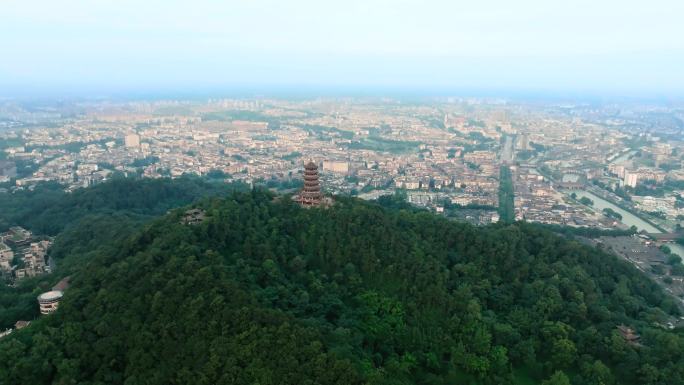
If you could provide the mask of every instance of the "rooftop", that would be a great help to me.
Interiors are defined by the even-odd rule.
[[[42,294],[38,296],[38,300],[41,301],[51,301],[59,299],[63,296],[63,291],[54,290],[53,291],[49,291]]]

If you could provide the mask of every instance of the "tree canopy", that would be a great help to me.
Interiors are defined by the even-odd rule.
[[[136,229],[92,243],[88,234],[96,223],[83,220],[55,240],[56,257],[72,268],[72,284],[55,314],[37,319],[28,327],[0,340],[0,383],[63,384],[453,384],[517,384],[522,370],[536,383],[557,384],[684,384],[684,338],[679,330],[667,331],[653,325],[679,312],[673,301],[634,267],[606,253],[559,236],[541,227],[523,223],[501,224],[478,228],[423,212],[339,197],[331,208],[302,209],[286,197],[277,197],[266,191],[254,190],[205,199],[195,205],[207,214],[202,224],[183,225],[184,208],[175,210]],[[629,325],[642,336],[639,345],[629,343],[618,333],[617,325]],[[118,217],[113,216],[107,227],[116,235]]]

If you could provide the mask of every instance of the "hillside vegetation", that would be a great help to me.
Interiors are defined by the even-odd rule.
[[[144,223],[164,214],[170,209],[192,203],[206,197],[224,195],[236,190],[248,190],[244,184],[211,183],[204,179],[189,176],[176,179],[147,179],[137,180],[118,178],[102,184],[68,193],[63,190],[63,186],[53,183],[38,184],[34,190],[26,190],[10,193],[0,194],[0,233],[12,226],[22,226],[34,232],[40,237],[58,235],[48,254],[57,261],[58,268],[55,274],[44,275],[22,280],[15,286],[9,286],[0,280],[0,331],[10,327],[18,320],[31,320],[39,315],[36,296],[48,289],[62,278],[81,268],[90,258],[101,253],[101,247],[116,249],[125,238],[135,233]]]
[[[226,194],[240,188],[244,189],[245,185],[235,184],[213,183],[199,177],[187,176],[176,179],[143,179],[117,178],[105,183],[88,188],[82,188],[70,193],[64,191],[62,186],[53,182],[40,184],[33,190],[26,190],[13,193],[0,194],[0,232],[5,230],[10,226],[19,225],[39,234],[56,235],[67,226],[88,215],[97,214],[125,214],[140,218],[162,215],[170,209],[191,203],[199,198]]]
[[[59,311],[0,341],[0,384],[25,384],[512,384],[516,383],[573,384],[684,384],[684,340],[680,331],[665,331],[653,325],[678,309],[659,288],[631,266],[610,255],[555,235],[539,227],[519,223],[478,228],[420,212],[341,198],[330,209],[301,209],[288,199],[257,190],[204,200],[197,205],[206,211],[206,221],[194,226],[182,224],[183,208],[121,236],[89,243],[87,232],[97,224],[83,222],[58,237],[59,257],[68,265],[69,259],[80,261]],[[624,323],[641,333],[641,346],[628,345],[615,328]],[[116,233],[116,217],[106,227]]]

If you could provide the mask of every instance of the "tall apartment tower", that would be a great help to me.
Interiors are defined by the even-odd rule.
[[[637,186],[638,181],[639,177],[639,174],[632,172],[625,172],[624,177],[624,181],[623,181],[625,186],[628,186],[633,188]]]

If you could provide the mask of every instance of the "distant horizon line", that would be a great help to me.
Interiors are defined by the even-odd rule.
[[[174,86],[150,86],[61,85],[38,86],[32,85],[0,85],[0,100],[25,99],[77,99],[91,100],[95,99],[140,100],[187,99],[191,100],[211,98],[289,98],[304,99],[320,97],[383,97],[403,99],[408,98],[497,98],[517,100],[581,101],[666,102],[684,102],[684,91],[628,90],[590,90],[555,88],[480,87],[421,85],[360,85],[264,84],[242,84],[207,86],[178,85]]]

